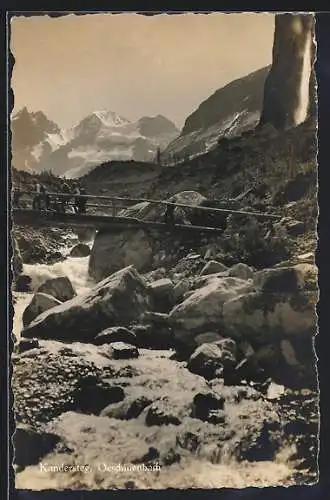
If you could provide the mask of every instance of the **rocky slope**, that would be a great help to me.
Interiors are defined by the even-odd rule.
[[[97,111],[86,117],[74,127],[68,130],[62,130],[54,123],[48,120],[42,112],[31,113],[25,108],[12,117],[13,157],[12,163],[16,169],[40,172],[46,170],[52,170],[54,174],[65,175],[70,178],[83,175],[96,165],[114,159],[133,159],[139,161],[149,161],[155,158],[157,147],[163,148],[178,135],[179,131],[171,121],[160,115],[153,117],[143,117],[136,122],[132,122],[111,111]]]
[[[167,159],[181,161],[190,156],[194,156],[203,153],[215,147],[219,138],[239,136],[243,132],[254,128],[259,121],[262,108],[262,101],[265,81],[269,71],[269,66],[234,81],[219,89],[202,103],[186,120],[180,135],[167,146],[162,155],[164,161]]]

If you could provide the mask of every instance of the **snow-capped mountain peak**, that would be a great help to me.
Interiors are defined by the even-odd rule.
[[[12,118],[13,140],[13,164],[17,169],[42,170],[51,170],[56,174],[71,177],[78,177],[85,174],[89,170],[102,163],[115,160],[153,161],[158,147],[165,148],[180,132],[171,121],[159,115],[155,117],[145,117],[133,122],[110,110],[96,110],[81,120],[78,124],[67,130],[62,130],[54,124],[41,112],[31,113],[25,108]]]
[[[131,123],[131,121],[127,119],[112,111],[106,110],[97,110],[92,113],[92,115],[96,116],[103,124],[104,125],[108,127],[113,127],[125,125]]]

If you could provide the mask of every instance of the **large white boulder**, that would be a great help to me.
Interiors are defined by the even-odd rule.
[[[35,337],[86,342],[92,342],[98,333],[112,326],[126,326],[142,317],[149,306],[149,291],[146,283],[133,266],[129,266],[108,277],[85,294],[76,297],[38,316],[24,331],[23,336],[27,338]]]
[[[206,332],[215,327],[217,330],[222,323],[222,318],[223,306],[225,302],[251,290],[251,285],[244,280],[230,277],[224,277],[211,280],[207,285],[194,291],[187,299],[173,308],[169,315],[169,319],[173,327],[175,337],[180,341],[192,343],[195,336],[199,333]]]
[[[270,341],[273,337],[277,338],[295,336],[312,335],[316,333],[317,319],[315,308],[317,300],[317,293],[304,293],[304,292],[293,294],[256,292],[252,292],[229,299],[223,306],[223,320],[227,334],[234,338],[239,337],[239,338],[259,340],[265,342]]]
[[[154,253],[152,241],[144,230],[140,229],[124,230],[101,231],[97,233],[93,245],[89,261],[89,273],[97,282],[115,272],[132,264],[139,271],[149,270],[152,262]]]

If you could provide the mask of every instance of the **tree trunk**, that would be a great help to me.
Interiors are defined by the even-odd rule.
[[[273,59],[271,68],[265,83],[263,107],[260,125],[268,123],[274,126],[278,130],[284,130],[298,125],[308,119],[311,113],[316,115],[316,106],[315,75],[313,67],[315,59],[314,27],[315,23],[313,14],[278,14],[275,18],[275,28],[273,50]]]

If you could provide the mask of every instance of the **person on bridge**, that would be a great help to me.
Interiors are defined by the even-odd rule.
[[[175,207],[173,204],[169,204],[166,206],[166,210],[164,215],[164,219],[165,223],[174,226],[175,224],[174,211]]]
[[[40,184],[36,181],[34,184],[34,192],[36,193],[33,199],[32,206],[33,210],[40,210],[41,206],[40,191]]]
[[[39,211],[41,207],[45,209],[48,210],[50,209],[50,198],[46,188],[42,183],[40,186],[40,190],[39,201],[40,199],[39,206]]]
[[[80,195],[83,195],[78,197],[78,213],[81,214],[85,214],[86,212],[87,197],[86,199],[85,197],[87,194],[86,189],[83,187],[81,187],[80,190]]]

